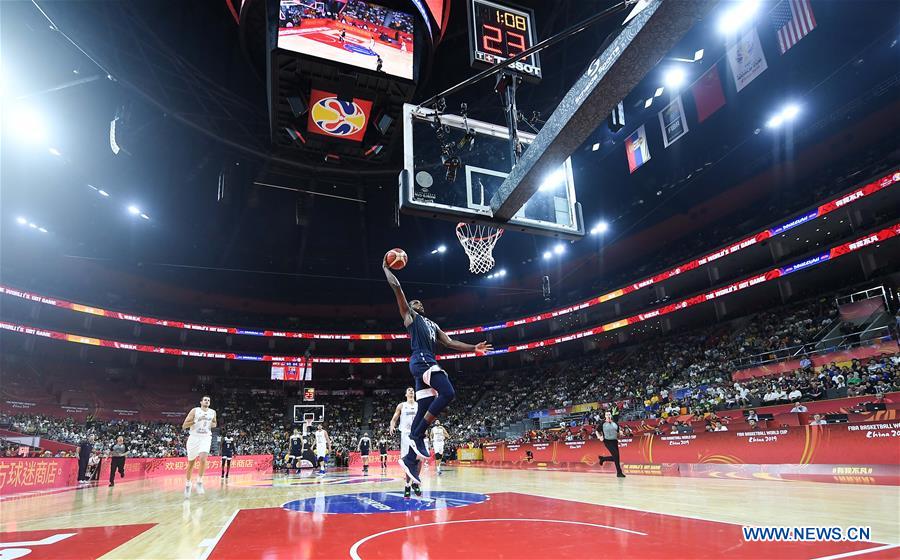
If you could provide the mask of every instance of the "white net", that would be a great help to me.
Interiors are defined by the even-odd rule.
[[[494,267],[495,261],[492,255],[492,251],[499,238],[502,234],[503,230],[495,227],[473,224],[459,223],[456,228],[457,236],[469,259],[470,264],[469,268],[472,273],[483,274],[490,270]]]

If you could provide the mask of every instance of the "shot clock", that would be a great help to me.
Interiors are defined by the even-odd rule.
[[[486,0],[468,0],[470,51],[471,66],[483,69],[505,61],[533,46],[536,41],[533,12],[529,10]],[[539,82],[542,76],[539,55],[535,53],[520,61],[514,63],[507,69],[522,75],[527,81]]]

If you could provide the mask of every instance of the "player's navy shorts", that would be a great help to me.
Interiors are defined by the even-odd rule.
[[[437,362],[433,356],[418,353],[411,356],[409,364],[410,371],[414,379],[416,395],[417,400],[437,395],[437,391],[430,387],[430,383],[431,375],[437,372],[447,375]]]

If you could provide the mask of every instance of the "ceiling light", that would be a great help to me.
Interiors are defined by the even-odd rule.
[[[543,254],[543,258],[546,260],[550,259],[553,256],[552,252],[548,251],[545,251]]]
[[[438,253],[442,253],[446,252],[447,249],[445,245],[440,245],[437,249]]]
[[[29,222],[28,226],[33,229],[37,229],[38,226],[36,224]]]
[[[42,118],[38,113],[31,109],[23,107],[18,107],[13,110],[9,116],[11,121],[10,124],[16,135],[23,140],[29,143],[39,143],[45,140],[46,136],[46,130]]]
[[[592,151],[598,151],[600,147],[600,144],[598,143],[594,143],[592,147]]]
[[[506,275],[506,271],[505,269],[501,269],[498,273],[499,276],[504,277]]]
[[[558,169],[548,176],[542,184],[540,185],[539,190],[545,192],[555,190],[560,185],[564,183],[566,179],[566,173],[564,169]]]
[[[781,126],[784,121],[783,117],[779,114],[772,117],[766,123],[767,128],[776,128]]]
[[[111,195],[105,191],[101,189],[99,189],[98,192],[101,196],[105,197],[109,197]]]
[[[145,220],[149,220],[150,218],[148,215],[144,213],[140,213],[140,217]]]
[[[644,105],[645,109],[650,107],[652,105],[653,99],[654,98],[649,98],[645,101]]]
[[[565,252],[566,249],[564,244],[560,243],[559,243],[555,246],[554,246],[553,250],[555,254],[560,255]]]
[[[39,227],[38,230],[43,233],[49,233],[47,232],[49,231],[42,227]]]
[[[658,97],[662,95],[664,91],[664,87],[658,87],[654,94],[654,97]]]
[[[137,215],[141,214],[141,211],[137,206],[133,205],[129,205],[127,208],[128,212],[133,215]]]
[[[17,223],[21,225],[25,225],[28,223],[26,218],[20,216],[16,218]]]
[[[752,20],[759,7],[759,0],[744,0],[736,4],[731,4],[730,8],[723,12],[718,22],[718,29],[722,34],[731,35],[735,33]]]
[[[698,62],[699,61],[703,58],[704,54],[704,49],[700,49],[695,52],[694,58],[694,62]]]
[[[60,151],[57,149],[52,147],[48,149],[49,153],[53,155],[58,157],[62,155]]]
[[[591,230],[591,234],[602,234],[607,232],[609,228],[609,224],[605,221],[599,221]]]
[[[789,104],[783,108],[781,114],[785,120],[792,120],[799,114],[800,110],[799,106],[795,104]]]
[[[683,69],[678,67],[668,69],[664,75],[663,84],[670,89],[679,89],[684,83],[686,79],[686,75]]]

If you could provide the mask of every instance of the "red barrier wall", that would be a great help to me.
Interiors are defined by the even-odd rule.
[[[0,458],[0,495],[5,495],[42,490],[46,490],[76,485],[78,465],[77,459],[71,458]]]
[[[884,354],[897,354],[899,344],[895,341],[888,341],[837,352],[809,356],[814,367],[820,367],[835,362],[842,366],[842,362],[849,362],[854,359],[861,360]],[[800,359],[773,363],[736,371],[732,375],[733,380],[738,381],[752,378],[769,376],[793,371],[800,368]]]
[[[900,422],[891,421],[882,423],[842,424],[794,427],[750,432],[721,432],[674,436],[645,435],[619,441],[622,463],[641,464],[682,463],[766,464],[800,464],[900,465]],[[533,453],[533,463],[562,464],[580,463],[590,465],[598,463],[598,455],[608,454],[601,440],[589,440],[584,442],[562,442],[522,444],[484,444],[483,449],[485,463],[524,463],[527,450]]]
[[[187,467],[187,459],[183,457],[172,457],[168,458],[127,458],[125,466],[126,475],[125,480],[148,478],[184,473]],[[254,455],[252,456],[235,456],[232,463],[230,472],[236,474],[254,472],[272,472],[272,455]],[[221,457],[208,457],[206,473],[211,474],[221,474]],[[101,465],[100,478],[101,482],[109,479],[110,462],[109,458],[104,458]]]

